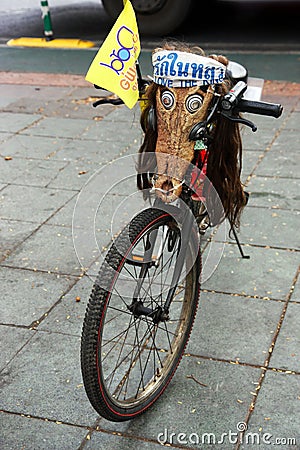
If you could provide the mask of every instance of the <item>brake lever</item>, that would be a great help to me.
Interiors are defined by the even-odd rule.
[[[255,132],[257,131],[257,127],[254,123],[249,120],[240,117],[236,117],[231,114],[231,110],[230,112],[225,111],[221,111],[220,114],[233,122],[240,123],[250,127],[254,133]]]
[[[257,129],[255,124],[249,120],[240,117],[234,114],[238,112],[238,102],[243,96],[247,88],[247,84],[243,81],[239,81],[222,99],[220,103],[221,108],[220,109],[220,114],[230,120],[234,122],[243,124],[250,127],[254,133]]]

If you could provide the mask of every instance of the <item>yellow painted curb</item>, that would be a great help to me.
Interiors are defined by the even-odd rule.
[[[7,42],[8,46],[34,47],[41,47],[48,48],[46,47],[55,48],[90,48],[96,45],[91,41],[85,41],[78,39],[53,39],[48,41],[44,38],[20,37],[22,38],[12,39]]]

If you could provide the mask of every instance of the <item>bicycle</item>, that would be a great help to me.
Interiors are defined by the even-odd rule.
[[[136,417],[148,410],[163,393],[174,375],[185,349],[191,333],[197,309],[200,291],[201,262],[200,237],[208,228],[218,225],[227,217],[243,258],[244,256],[235,229],[238,213],[235,209],[224,212],[224,200],[217,195],[209,202],[213,187],[211,182],[202,181],[201,190],[197,190],[196,183],[203,176],[204,162],[198,158],[203,148],[195,151],[194,164],[188,164],[183,178],[175,187],[171,173],[157,184],[160,175],[157,171],[158,154],[141,152],[139,162],[143,170],[137,174],[139,188],[146,188],[146,195],[154,199],[150,207],[137,214],[121,232],[111,246],[100,269],[89,299],[82,331],[81,358],[82,374],[87,395],[92,405],[100,415],[111,421],[125,421]],[[216,95],[206,117],[192,126],[189,136],[189,140],[205,143],[204,153],[212,147],[215,124],[220,118],[238,126],[243,124],[256,131],[255,124],[240,116],[242,112],[278,117],[282,114],[282,105],[243,99],[247,86],[247,70],[243,67],[232,62],[227,68],[226,79],[230,81],[230,88],[227,92]],[[153,113],[149,107],[140,120],[145,132],[154,133]],[[148,83],[142,78],[137,66],[139,77],[139,89],[142,98]],[[121,104],[121,99],[107,99],[98,101],[94,105],[106,103]],[[244,193],[242,207],[246,205],[247,197]],[[180,194],[173,198],[176,189]],[[241,73],[235,74],[237,67]]]

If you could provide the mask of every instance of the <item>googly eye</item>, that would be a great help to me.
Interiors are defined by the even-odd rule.
[[[175,98],[173,93],[170,91],[164,91],[161,96],[161,101],[164,107],[168,110],[172,108],[175,102]]]
[[[189,96],[186,101],[186,107],[188,111],[189,112],[193,114],[194,113],[199,109],[200,109],[203,103],[203,98],[198,94],[194,94],[190,96]]]

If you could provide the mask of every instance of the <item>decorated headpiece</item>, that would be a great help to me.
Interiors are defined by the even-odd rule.
[[[205,56],[203,50],[197,47],[188,48],[185,44],[173,43],[154,50],[152,58],[153,68],[152,82],[146,89],[147,105],[142,114],[141,123],[145,133],[144,141],[140,149],[138,184],[139,189],[154,188],[158,197],[167,203],[173,201],[181,195],[183,183],[186,183],[186,174],[191,163],[196,165],[200,147],[207,146],[207,142],[195,142],[190,139],[192,127],[198,124],[213,120],[212,134],[206,159],[208,185],[212,182],[223,204],[225,217],[229,217],[231,223],[238,223],[240,211],[244,204],[244,196],[240,178],[241,142],[238,124],[230,122],[214,112],[219,97],[228,92],[232,85],[225,70],[229,60],[222,55]]]
[[[216,84],[220,84],[224,81],[226,72],[226,66],[217,60],[190,52],[180,51],[161,50],[154,53],[152,57],[152,62],[154,71],[152,80],[157,84],[171,88],[176,88],[180,87],[187,88],[197,86]]]

